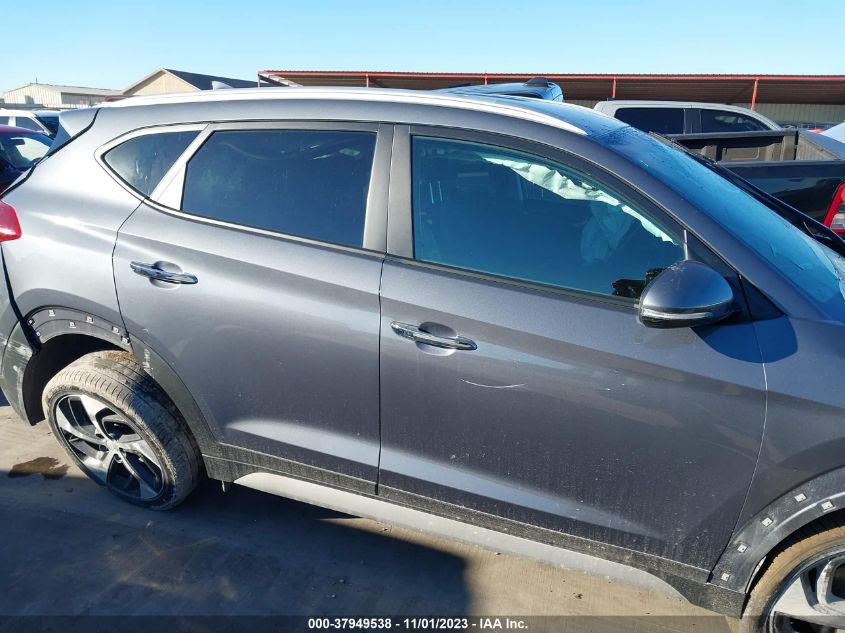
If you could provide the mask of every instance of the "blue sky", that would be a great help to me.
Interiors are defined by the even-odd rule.
[[[457,1],[369,2],[238,0],[73,0],[42,0],[31,7],[38,7],[34,22],[14,22],[3,29],[5,58],[0,70],[0,91],[34,81],[121,89],[159,67],[250,79],[261,69],[565,73],[593,72],[845,74],[841,29],[845,21],[845,0],[821,0],[798,2],[748,0],[685,2],[678,0],[580,1],[523,0],[476,2]]]

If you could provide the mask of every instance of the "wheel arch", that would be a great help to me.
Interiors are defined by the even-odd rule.
[[[807,481],[779,497],[750,519],[736,532],[714,568],[709,582],[717,586],[747,594],[767,561],[771,559],[773,553],[789,544],[798,531],[832,515],[845,523],[845,467],[828,472]]]
[[[159,386],[178,409],[204,456],[220,456],[219,445],[211,434],[202,412],[184,384],[172,368],[149,346],[129,334],[122,326],[92,314],[61,307],[45,307],[34,311],[16,326],[8,342],[2,369],[2,386],[12,406],[23,419],[33,424],[45,419],[40,402],[46,383],[62,369],[88,353],[111,349],[131,352],[143,369]]]

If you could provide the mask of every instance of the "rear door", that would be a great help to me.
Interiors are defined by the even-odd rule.
[[[191,391],[218,441],[231,445],[231,458],[254,461],[256,452],[282,459],[267,465],[310,477],[326,471],[344,475],[339,484],[373,491],[379,452],[378,354],[379,336],[379,285],[385,238],[386,186],[380,175],[389,163],[391,129],[371,125],[286,123],[212,124],[199,135],[151,196],[122,227],[114,256],[115,275],[122,313],[130,333],[165,359]]]
[[[608,174],[573,156],[495,136],[430,129],[411,130],[409,137],[397,132],[391,190],[389,249],[382,280],[382,448],[379,494],[464,516],[517,533],[531,533],[529,526],[548,528],[534,537],[555,540],[561,532],[706,568],[713,563],[729,538],[750,482],[760,444],[764,417],[763,372],[753,328],[741,321],[699,329],[648,330],[637,321],[636,303],[646,281],[687,254],[717,266],[735,284],[734,273],[651,203]]]

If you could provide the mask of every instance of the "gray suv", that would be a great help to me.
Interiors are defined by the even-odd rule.
[[[142,98],[64,114],[52,151],[0,202],[0,236],[5,273],[0,314],[3,392],[24,421],[46,419],[67,452],[91,478],[125,500],[159,510],[179,504],[205,475],[340,510],[542,557],[558,546],[625,563],[658,575],[695,603],[742,619],[743,631],[824,631],[845,626],[845,266],[843,243],[820,224],[796,218],[684,152],[623,123],[577,106],[537,100],[371,90],[284,88]]]

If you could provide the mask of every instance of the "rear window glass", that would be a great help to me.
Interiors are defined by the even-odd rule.
[[[150,195],[166,173],[197,135],[199,131],[181,131],[177,132],[164,132],[145,135],[133,138],[108,151],[103,158],[107,165],[125,182],[132,188],[146,196]]]
[[[59,124],[59,119],[58,115],[50,113],[51,114],[46,114],[36,113],[36,115],[39,120],[49,131],[53,136],[58,132]]]
[[[369,132],[306,130],[233,130],[214,133],[188,162],[181,209],[189,213],[236,224],[338,244],[362,247],[366,205],[377,135]]]
[[[714,110],[703,108],[701,111],[701,118],[702,132],[707,133],[730,132],[759,131],[769,129],[759,121],[749,116],[730,111]]]
[[[634,127],[647,132],[655,132],[661,134],[684,134],[684,110],[680,108],[669,108],[659,107],[653,108],[643,107],[641,108],[622,108],[617,110],[615,114],[616,118]]]

